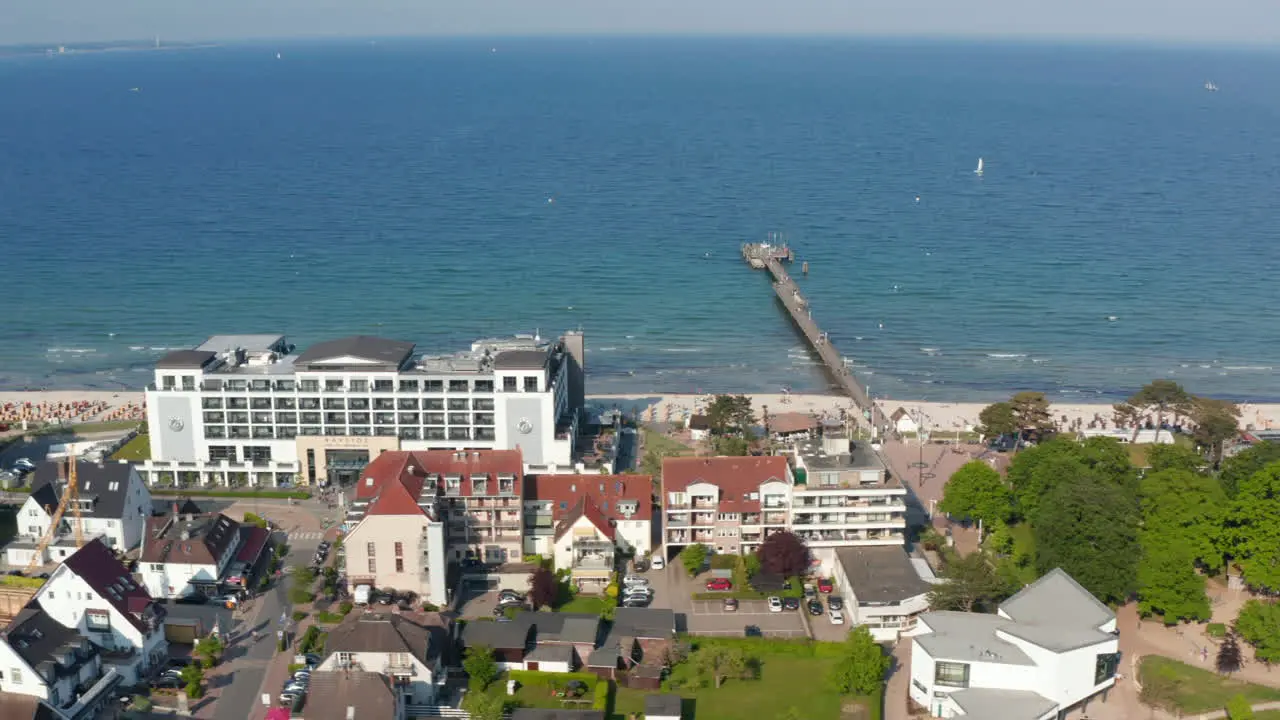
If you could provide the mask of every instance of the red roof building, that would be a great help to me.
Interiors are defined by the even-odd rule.
[[[767,535],[787,527],[794,478],[787,459],[780,456],[747,456],[743,457],[667,457],[663,462],[661,501],[664,509],[664,544],[669,547],[680,547],[695,543],[707,544],[720,552],[741,552],[760,544]]]
[[[614,544],[619,548],[640,555],[652,551],[651,531],[653,512],[652,477],[645,475],[563,475],[543,474],[526,477],[525,494],[526,522],[533,522],[526,530],[534,539],[534,548],[538,553],[556,557],[558,566],[569,553],[566,538],[571,535],[585,543],[588,536]]]

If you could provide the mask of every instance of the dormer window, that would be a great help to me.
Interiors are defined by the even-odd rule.
[[[448,475],[445,479],[446,494],[458,494],[460,490],[461,477],[457,475]]]
[[[471,476],[472,488],[472,495],[484,495],[488,494],[487,489],[487,476],[482,474],[480,474]]]

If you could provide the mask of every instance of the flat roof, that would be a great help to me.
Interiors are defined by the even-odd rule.
[[[810,470],[853,470],[874,469],[882,471],[886,468],[867,442],[853,441],[849,443],[850,452],[834,454],[823,451],[822,439],[812,439],[795,444],[796,450]]]
[[[178,350],[170,352],[160,358],[156,365],[156,369],[201,369],[211,362],[216,356],[215,352],[195,349],[197,350]]]
[[[295,364],[299,366],[308,366],[314,364],[322,364],[328,361],[349,357],[368,362],[371,367],[376,366],[399,368],[411,357],[415,346],[410,342],[381,338],[372,336],[356,335],[318,343],[311,346],[297,357]]]
[[[532,349],[534,350],[507,350],[499,353],[495,359],[495,367],[499,370],[533,370],[545,368],[549,358],[547,350]]]
[[[921,577],[907,552],[899,547],[873,547],[845,547],[836,549],[836,555],[859,603],[878,605],[899,602],[928,592],[933,586]]]
[[[286,337],[282,334],[227,334],[211,336],[195,349],[213,352],[224,352],[239,349],[248,352],[266,352],[275,350],[284,343]]]

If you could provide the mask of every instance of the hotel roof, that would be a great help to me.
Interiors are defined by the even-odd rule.
[[[535,370],[544,368],[548,362],[549,356],[547,351],[543,349],[533,350],[509,350],[499,353],[495,359],[495,368],[499,370]]]
[[[216,353],[202,350],[176,350],[168,353],[160,358],[156,365],[157,369],[200,369],[204,367],[216,358]]]
[[[259,353],[273,351],[282,348],[286,337],[281,334],[228,334],[211,336],[195,349],[199,351],[222,352],[238,350],[243,350],[249,353]]]
[[[359,335],[318,343],[308,348],[297,357],[294,365],[301,367],[320,364],[345,358],[352,358],[372,366],[381,366],[398,369],[410,358],[415,347],[413,343],[370,336]]]

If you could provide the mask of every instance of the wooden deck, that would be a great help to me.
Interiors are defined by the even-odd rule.
[[[743,259],[754,269],[765,269],[772,275],[772,286],[778,298],[804,336],[811,349],[821,360],[828,375],[844,394],[848,395],[863,412],[863,424],[869,416],[874,427],[885,428],[888,422],[871,400],[866,390],[854,376],[839,352],[813,317],[811,307],[782,263],[794,261],[794,253],[788,246],[775,246],[767,244],[750,244],[742,246]]]

